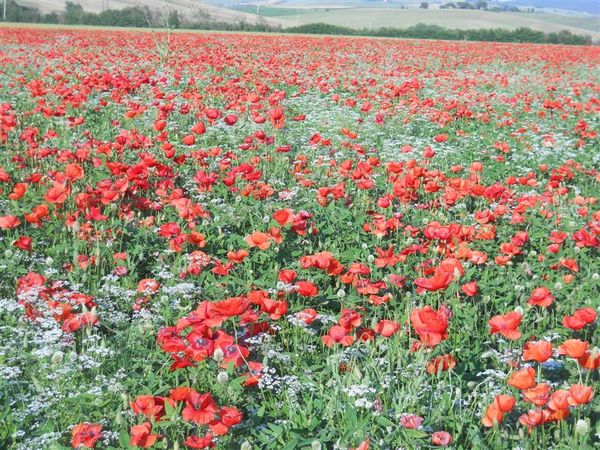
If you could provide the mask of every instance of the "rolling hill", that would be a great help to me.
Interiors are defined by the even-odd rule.
[[[544,12],[527,13],[521,12],[500,12],[473,10],[447,9],[436,9],[402,8],[392,5],[342,7],[338,5],[329,7],[310,8],[299,4],[286,2],[281,6],[272,6],[262,5],[258,10],[261,15],[270,18],[280,18],[297,25],[319,22],[358,29],[386,27],[405,28],[421,23],[461,29],[486,28],[500,28],[515,29],[519,27],[526,27],[545,32],[555,32],[565,29],[577,34],[587,34],[596,39],[600,38],[599,17],[585,14],[560,14]],[[255,5],[236,6],[239,11],[252,12],[258,11]]]
[[[208,19],[219,22],[234,23],[243,21],[250,24],[255,24],[261,21],[265,21],[272,26],[290,26],[290,22],[274,17],[266,18],[242,11],[219,7],[202,1],[184,0],[108,0],[108,5],[110,9],[120,9],[128,7],[141,6],[146,6],[153,10],[176,10],[184,17],[198,19]],[[54,12],[59,12],[64,10],[65,0],[17,0],[20,5],[36,7],[43,13]],[[102,11],[103,7],[103,0],[71,0],[81,5],[85,11],[97,13]]]

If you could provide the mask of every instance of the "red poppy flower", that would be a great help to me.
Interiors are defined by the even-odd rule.
[[[314,297],[318,295],[319,291],[318,287],[314,284],[310,282],[304,281],[299,281],[294,285],[296,285],[298,294],[305,297]]]
[[[261,250],[267,250],[271,244],[271,239],[269,235],[265,233],[256,231],[244,238],[246,242],[250,248],[257,247]]]
[[[446,371],[451,369],[455,367],[457,362],[453,356],[449,354],[447,354],[440,356],[436,357],[430,361],[427,365],[427,372],[431,375],[437,374],[442,371]]]
[[[396,322],[384,319],[380,321],[375,325],[374,330],[377,333],[385,337],[389,337],[396,333],[400,330],[400,325]]]
[[[99,424],[82,423],[73,427],[71,431],[72,437],[71,442],[72,448],[79,448],[83,447],[88,448],[94,448],[96,441],[100,439],[101,436],[102,426]]]
[[[192,389],[186,394],[185,402],[186,406],[182,411],[182,416],[184,420],[191,421],[197,424],[202,425],[210,423],[214,418],[219,409],[210,393],[201,394]]]
[[[524,401],[533,403],[537,406],[543,406],[548,402],[550,394],[551,389],[549,385],[545,383],[541,383],[523,391],[522,390],[523,399]]]
[[[400,422],[401,426],[408,429],[419,429],[421,426],[424,419],[423,417],[413,414],[405,414],[401,416]]]
[[[330,348],[334,346],[337,342],[338,343],[345,347],[352,345],[354,341],[354,337],[347,334],[348,330],[343,326],[335,325],[330,328],[327,335],[322,336],[322,340],[325,345]]]
[[[504,315],[497,315],[490,319],[489,324],[491,328],[490,333],[493,334],[499,333],[506,338],[510,340],[514,340],[519,339],[522,335],[518,328],[522,320],[522,315],[515,310]]]
[[[559,389],[553,392],[548,403],[549,408],[554,411],[568,411],[570,406],[568,400],[570,395],[569,391]]]
[[[451,444],[453,440],[451,434],[445,431],[439,431],[433,433],[431,439],[431,441],[433,445],[445,447]]]
[[[528,389],[535,385],[535,381],[536,375],[534,367],[528,367],[521,370],[512,373],[507,381],[507,384],[516,388],[520,390]]]
[[[146,422],[142,424],[136,425],[131,427],[130,432],[131,438],[129,444],[131,446],[135,446],[143,448],[149,448],[153,446],[157,440],[162,435],[158,434],[152,434],[152,426],[150,422]]]
[[[233,407],[222,407],[219,411],[219,418],[211,422],[209,426],[212,432],[218,435],[225,435],[229,430],[229,428],[240,423],[243,419],[243,415],[237,408]]]
[[[29,251],[27,252],[31,253],[32,251],[32,244],[33,240],[31,237],[25,236],[20,236],[18,239],[13,242],[13,246],[23,250]]]
[[[597,317],[597,313],[594,309],[590,307],[586,307],[578,310],[571,316],[565,316],[563,319],[563,324],[565,327],[575,331],[579,330],[594,322]]]
[[[246,347],[239,345],[233,344],[233,342],[229,343],[222,342],[218,344],[224,353],[223,359],[221,363],[221,367],[227,368],[231,362],[234,367],[238,367],[242,365],[250,354],[250,351]]]
[[[584,368],[590,370],[595,370],[600,368],[600,352],[596,351],[592,352],[588,351],[578,359],[579,365]]]
[[[579,385],[572,385],[569,390],[568,403],[572,406],[577,406],[589,403],[593,397],[593,389],[591,386]]]
[[[165,403],[168,402],[171,406],[175,406],[174,401],[168,398],[148,395],[140,395],[130,405],[133,410],[136,414],[143,414],[150,420],[159,421],[165,414]]]
[[[236,124],[238,120],[237,116],[233,114],[229,114],[231,115],[227,115],[224,119],[225,123],[229,126],[232,126]]]
[[[523,358],[525,361],[529,361],[533,360],[540,363],[544,362],[549,359],[552,354],[552,346],[551,342],[544,340],[540,340],[538,341],[530,341],[526,343],[524,347]]]
[[[429,305],[423,308],[413,310],[410,316],[410,320],[421,341],[424,345],[432,347],[437,345],[448,337],[447,332],[449,312],[444,307],[434,311]]]
[[[183,144],[187,146],[191,146],[195,144],[196,140],[196,138],[194,134],[187,134],[189,135],[185,135],[182,139]]]
[[[470,297],[473,297],[477,295],[478,291],[478,286],[476,281],[475,281],[464,284],[461,288],[462,292],[466,295]]]
[[[492,404],[487,408],[484,416],[482,420],[483,425],[487,427],[492,427],[496,424],[501,423],[505,414],[509,412],[514,408],[515,402],[514,397],[507,395],[497,395]]]
[[[530,410],[526,413],[520,416],[519,421],[522,425],[527,426],[529,432],[531,432],[534,427],[542,425],[548,421],[550,417],[550,411],[546,410]]]
[[[569,339],[559,346],[558,350],[559,354],[568,356],[576,359],[582,357],[587,351],[589,347],[589,342],[577,339]]]
[[[213,435],[210,433],[205,434],[207,435],[201,437],[199,436],[190,436],[185,440],[184,444],[188,447],[195,449],[199,449],[214,448],[215,446],[213,439]]]
[[[278,276],[278,280],[283,282],[287,284],[290,284],[296,279],[297,275],[296,271],[289,269],[283,269],[279,272]]]
[[[9,215],[7,216],[1,216],[0,219],[0,228],[5,229],[11,229],[17,227],[22,222],[15,216]]]
[[[534,289],[528,301],[528,304],[534,306],[540,306],[546,308],[550,306],[553,302],[554,298],[550,291],[545,287],[541,287]]]

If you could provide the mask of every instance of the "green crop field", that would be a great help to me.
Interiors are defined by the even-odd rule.
[[[600,37],[600,23],[598,18],[593,16],[552,14],[539,12],[531,13],[496,12],[472,10],[439,10],[404,9],[388,7],[354,8],[304,8],[270,7],[261,6],[258,10],[259,14],[265,17],[278,17],[297,25],[320,22],[359,29],[364,28],[392,27],[405,28],[420,23],[436,25],[451,28],[465,29],[480,28],[503,28],[514,29],[520,27],[527,27],[546,32],[554,32],[566,29],[572,32],[582,34],[589,34],[595,37]],[[257,7],[247,5],[239,8],[240,11],[257,14]]]

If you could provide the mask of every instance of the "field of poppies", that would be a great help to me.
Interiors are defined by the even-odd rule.
[[[598,315],[600,304],[600,99],[600,48],[294,36],[25,29],[2,28],[0,36],[0,449],[134,448],[179,449],[432,449],[592,449],[600,442]]]

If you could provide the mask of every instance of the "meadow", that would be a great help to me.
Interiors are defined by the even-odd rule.
[[[357,449],[594,449],[600,440],[599,368],[600,240],[599,47],[238,34],[185,33],[10,27],[0,29],[0,446],[11,449]]]

